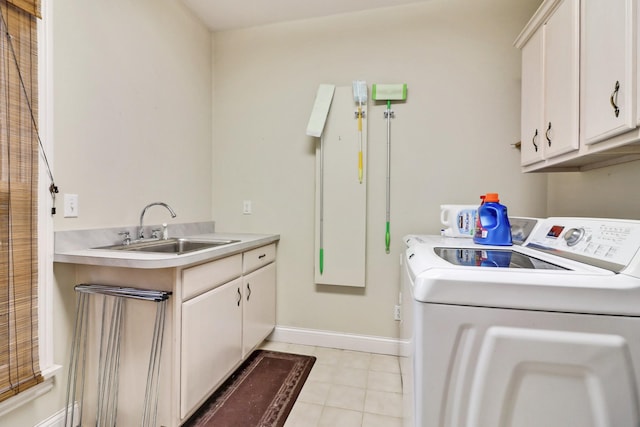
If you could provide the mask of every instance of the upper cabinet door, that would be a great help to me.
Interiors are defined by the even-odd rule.
[[[636,63],[636,37],[634,32],[636,16],[636,0],[588,0],[582,2],[581,24],[582,40],[581,52],[582,108],[584,143],[590,145],[634,128],[636,123],[635,81]]]
[[[527,165],[543,160],[543,140],[545,142],[543,125],[543,33],[542,27],[532,35],[522,49],[522,83],[521,94],[522,98],[521,111],[521,165]]]
[[[579,149],[579,26],[579,0],[562,0],[544,26],[544,50],[545,54],[544,69],[544,93],[545,103],[544,124],[545,154],[547,158]]]

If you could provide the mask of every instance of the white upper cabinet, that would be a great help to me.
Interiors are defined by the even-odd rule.
[[[545,120],[544,124],[545,148],[545,158],[553,157],[579,148],[579,18],[579,0],[562,0],[544,25],[544,76]]]
[[[586,145],[596,143],[632,129],[636,126],[635,79],[636,62],[635,27],[636,17],[635,4],[636,0],[585,0],[581,6],[581,63],[583,140]]]
[[[561,154],[577,150],[579,145],[579,0],[558,0],[551,2],[547,2],[544,10],[533,18],[516,43],[522,50],[522,65],[521,162],[523,166],[534,164]]]
[[[539,30],[534,33],[522,50],[522,98],[528,101],[522,103],[521,114],[521,164],[526,165],[543,160],[544,121],[543,98],[543,31]]]
[[[638,0],[544,0],[515,42],[515,46],[522,49],[521,165],[524,172],[582,171],[640,159],[640,112],[638,106],[640,98],[638,56]]]

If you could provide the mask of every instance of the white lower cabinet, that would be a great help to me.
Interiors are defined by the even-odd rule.
[[[182,294],[191,297],[183,299],[181,322],[181,369],[180,418],[183,420],[194,412],[208,397],[272,331],[275,324],[276,284],[275,243],[247,251],[241,254],[186,269],[182,273]],[[203,293],[194,297],[194,288]],[[228,279],[236,278],[221,284],[220,278]]]
[[[241,288],[243,279],[239,278],[182,303],[181,385],[181,418],[185,416],[209,394],[214,386],[220,383],[242,358],[242,319]]]
[[[244,300],[242,324],[243,324],[242,341],[242,357],[244,358],[272,332],[275,319],[276,271],[274,262],[243,277],[243,282]]]
[[[276,285],[276,244],[274,243],[201,264],[174,268],[143,269],[82,265],[76,266],[76,279],[78,283],[95,283],[171,291],[164,332],[160,377],[157,426],[178,427],[187,420],[271,332],[275,325]],[[155,303],[128,301],[126,307],[123,348],[120,361],[119,394],[117,424],[125,426],[139,425],[149,362],[149,352],[154,323]],[[89,425],[95,410],[95,384],[91,379],[97,378],[97,363],[89,361],[86,377],[87,397],[83,418]],[[92,308],[91,323],[95,323],[90,336],[91,356],[97,355],[100,317],[99,303],[94,302],[96,309]]]

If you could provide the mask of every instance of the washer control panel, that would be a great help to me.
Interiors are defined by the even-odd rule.
[[[585,218],[546,218],[540,225],[526,243],[525,246],[550,252],[555,255],[562,256],[590,264],[607,268],[618,271],[627,266],[640,248],[640,221]]]

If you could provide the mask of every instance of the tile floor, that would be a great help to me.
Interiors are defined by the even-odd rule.
[[[284,427],[402,427],[402,388],[398,357],[319,347],[273,342],[267,341],[261,348],[300,354],[312,355],[317,358],[310,374],[286,422]]]

